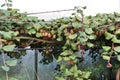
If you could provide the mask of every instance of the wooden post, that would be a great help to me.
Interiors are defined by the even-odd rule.
[[[34,74],[34,80],[38,80],[38,51],[39,50],[35,49],[35,53],[34,56],[35,54],[34,61],[34,71],[35,69]]]

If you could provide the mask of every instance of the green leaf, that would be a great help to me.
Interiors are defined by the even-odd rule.
[[[89,48],[94,47],[94,44],[90,42],[87,42],[87,45]]]
[[[20,42],[20,38],[16,37],[15,36],[15,40],[19,42]]]
[[[81,27],[81,23],[75,22],[71,24],[73,25],[72,26],[76,28]]]
[[[5,3],[0,6],[3,7],[6,5],[6,4]]]
[[[75,39],[77,36],[77,34],[73,34],[68,37],[71,39]]]
[[[13,32],[13,36],[17,36],[19,33],[20,32]]]
[[[109,56],[103,55],[105,56],[102,56],[104,60],[110,60],[110,56]]]
[[[87,38],[85,38],[79,37],[79,41],[81,42],[85,42],[89,39]]]
[[[113,42],[115,43],[119,43],[120,45],[120,40],[117,39],[115,35],[112,39]]]
[[[42,26],[38,23],[37,23],[32,26],[38,31]]]
[[[58,36],[57,41],[62,41],[63,39],[63,37],[62,36]]]
[[[1,68],[5,71],[9,71],[11,69],[9,67],[5,66],[1,66]]]
[[[32,34],[34,34],[36,33],[35,29],[31,29],[27,32],[31,35]]]
[[[12,2],[12,0],[8,0],[8,2]]]
[[[65,56],[72,55],[73,54],[71,50],[65,50],[65,51],[60,54],[60,55]]]
[[[105,33],[105,37],[108,41],[109,40],[114,37],[114,35],[106,31]]]
[[[71,43],[71,46],[73,50],[77,50],[77,44],[73,43]]]
[[[109,26],[108,29],[110,31],[114,31],[115,30],[115,26],[113,25],[111,26]]]
[[[59,62],[61,62],[63,60],[61,56],[59,56],[57,60]]]
[[[91,73],[92,72],[85,72],[83,76],[83,78],[88,79]]]
[[[3,32],[3,35],[4,39],[9,40],[13,37],[12,36],[11,32]]]
[[[95,35],[88,35],[87,37],[91,40],[95,40],[97,36]]]
[[[112,48],[109,46],[102,46],[102,47],[104,51],[108,51]]]
[[[114,47],[114,49],[116,52],[120,52],[120,46],[116,46],[118,47]]]
[[[120,34],[120,29],[119,29],[115,31],[115,34]]]
[[[117,55],[117,60],[120,61],[120,55]]]
[[[85,31],[87,34],[92,34],[93,32],[92,28],[86,28]]]
[[[72,74],[68,69],[65,69],[65,75],[68,76]]]
[[[6,64],[9,66],[16,66],[17,64],[17,60],[16,59],[14,60],[10,60],[6,61]]]
[[[13,51],[13,50],[15,47],[14,43],[13,45],[8,45],[3,47],[3,50],[6,51]]]
[[[38,38],[42,36],[42,34],[40,33],[36,33],[36,37]]]

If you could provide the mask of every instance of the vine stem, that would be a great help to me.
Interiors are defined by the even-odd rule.
[[[50,41],[41,39],[30,37],[21,36],[19,37],[15,37],[14,40],[16,38],[23,39],[36,41],[41,42],[50,43],[57,44],[61,44],[65,42],[59,41]]]
[[[3,61],[5,68],[7,66],[6,63],[4,53],[3,49],[1,52],[2,54]],[[6,72],[6,80],[9,80],[8,76],[8,72],[6,70],[5,74]]]

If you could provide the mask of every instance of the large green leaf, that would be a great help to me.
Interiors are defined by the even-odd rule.
[[[102,47],[104,51],[108,51],[112,48],[109,46],[102,46]]]
[[[114,47],[114,49],[116,52],[120,52],[120,46],[116,46],[118,47]]]
[[[8,45],[3,47],[3,50],[6,51],[13,51],[15,47],[14,43],[13,45]]]
[[[92,28],[85,28],[85,32],[88,34],[92,34],[93,32]]]
[[[6,61],[6,64],[9,66],[13,66],[17,65],[17,60],[16,59],[14,60],[10,60]]]
[[[5,71],[9,71],[11,69],[9,67],[5,66],[1,66],[1,68]]]
[[[114,37],[114,35],[106,31],[105,33],[105,37],[108,41],[109,40]]]

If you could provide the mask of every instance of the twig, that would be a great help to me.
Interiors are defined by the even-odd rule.
[[[7,66],[6,63],[4,53],[3,49],[1,52],[2,54],[3,61],[5,68]],[[8,78],[8,72],[6,70],[6,80],[10,80]]]
[[[29,37],[21,36],[19,37],[14,37],[13,39],[17,38],[21,39],[32,40],[40,42],[48,43],[57,44],[63,44],[63,41],[50,41],[41,39]]]

